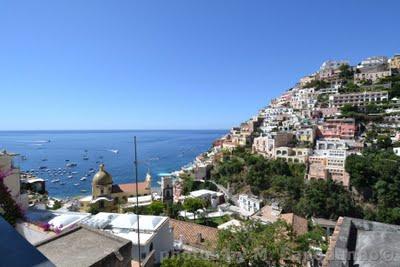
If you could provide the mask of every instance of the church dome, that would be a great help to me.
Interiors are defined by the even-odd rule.
[[[94,175],[92,183],[94,185],[109,185],[113,183],[112,178],[112,177],[109,173],[104,170],[104,164],[101,164],[99,168],[99,171]]]

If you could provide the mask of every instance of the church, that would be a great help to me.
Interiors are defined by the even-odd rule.
[[[82,209],[86,211],[93,209],[100,211],[111,212],[118,212],[120,205],[128,203],[128,198],[136,197],[136,183],[118,184],[113,184],[112,176],[105,170],[104,164],[100,164],[99,171],[94,176],[92,182],[92,195],[80,199]],[[149,172],[147,173],[145,181],[138,183],[138,196],[144,196],[151,195],[151,184],[152,178]]]

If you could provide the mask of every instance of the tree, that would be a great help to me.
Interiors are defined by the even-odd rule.
[[[323,247],[326,243],[323,239],[323,231],[318,228],[313,229],[309,232],[303,235],[297,236],[290,225],[285,222],[280,220],[270,225],[265,225],[251,220],[243,223],[241,226],[219,231],[215,253],[217,258],[208,259],[203,258],[199,255],[179,255],[163,261],[161,267],[181,266],[188,267],[196,266],[205,267],[223,266],[236,267],[245,267],[294,266],[303,266],[305,262],[303,257],[314,253],[312,247]]]
[[[182,207],[181,203],[169,203],[167,202],[165,206],[165,214],[169,217],[174,218],[178,218],[179,214],[179,213],[182,209]]]
[[[183,209],[186,211],[191,212],[194,214],[194,219],[196,219],[196,215],[198,210],[204,208],[205,204],[204,200],[203,200],[199,198],[195,198],[189,197],[190,198],[186,198],[183,205]]]
[[[375,114],[381,112],[381,110],[377,105],[373,103],[369,103],[365,108],[365,113],[368,114]]]
[[[14,226],[16,223],[18,219],[20,219],[25,218],[21,209],[12,197],[10,193],[10,191],[3,182],[4,180],[8,175],[8,173],[1,171],[0,172],[0,215],[9,223]]]
[[[302,196],[297,204],[294,208],[295,213],[308,217],[312,216],[332,219],[336,219],[340,216],[346,216],[359,217],[361,216],[360,208],[356,206],[355,202],[352,197],[350,192],[341,185],[331,179],[325,180],[317,179],[312,179],[306,187]]]
[[[342,64],[339,68],[340,72],[339,77],[345,79],[352,79],[354,75],[354,73],[351,67],[347,64]]]
[[[364,201],[364,215],[366,219],[374,220],[382,222],[400,224],[400,208],[398,203],[400,203],[400,170],[398,166],[400,166],[400,158],[395,155],[392,151],[375,148],[365,149],[362,155],[352,155],[347,158],[346,163],[346,170],[350,175],[350,179],[351,183],[363,197]]]
[[[341,109],[342,114],[346,116],[346,114],[348,114],[354,112],[358,112],[358,107],[356,106],[354,106],[350,104],[345,104]]]
[[[146,210],[148,215],[159,215],[163,213],[164,211],[164,204],[160,201],[154,201],[149,205],[148,205]]]
[[[318,236],[316,231],[311,234],[297,237],[292,228],[284,221],[279,220],[271,225],[265,225],[252,221],[245,222],[242,226],[220,231],[218,235],[217,250],[220,260],[229,259],[227,263],[231,266],[278,266],[282,265],[297,266],[302,266],[303,262],[304,254],[310,252],[312,245],[318,245],[323,242],[322,235]]]
[[[378,135],[377,140],[377,147],[381,149],[386,149],[390,147],[391,147],[392,143],[391,138],[389,136],[385,135]]]
[[[92,214],[93,215],[94,215],[100,212],[99,208],[98,207],[94,205],[90,205],[88,212]]]
[[[326,88],[330,85],[328,83],[323,80],[314,80],[308,83],[303,86],[305,88],[316,88],[314,89],[318,90],[322,88]]]
[[[183,254],[179,254],[181,255],[174,256],[170,258],[164,259],[161,264],[162,267],[215,267],[222,267],[223,265],[215,263],[216,262],[211,261],[208,259],[203,258],[199,255]]]

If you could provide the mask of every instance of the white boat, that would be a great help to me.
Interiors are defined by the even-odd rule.
[[[52,183],[56,183],[60,182],[60,179],[55,179],[50,182]]]
[[[71,175],[69,175],[68,178],[70,178],[70,179],[74,177]]]
[[[118,154],[119,152],[119,150],[115,149],[110,149],[109,151],[115,154]]]
[[[80,181],[84,181],[88,178],[85,176],[81,178]]]
[[[74,186],[79,186],[79,183],[75,183]]]
[[[80,191],[83,193],[87,192],[87,190],[83,189]]]
[[[83,159],[84,160],[89,160],[88,156],[84,156]]]
[[[73,172],[70,173],[72,174],[77,174],[78,172],[77,171],[73,171]]]

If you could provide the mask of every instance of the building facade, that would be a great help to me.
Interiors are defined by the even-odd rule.
[[[243,211],[250,213],[248,214],[253,214],[259,210],[260,210],[262,202],[258,197],[245,194],[240,194],[239,197],[239,205],[240,209],[245,210]]]
[[[382,91],[370,92],[366,91],[366,92],[359,93],[341,94],[333,95],[329,96],[329,103],[330,107],[335,107],[339,108],[342,107],[347,104],[347,105],[358,106],[363,106],[367,105],[371,103],[379,103],[383,101],[387,101],[389,97],[387,91]]]
[[[16,154],[9,153],[5,150],[0,153],[0,176],[2,179],[2,181],[9,191],[11,196],[18,205],[24,210],[28,208],[28,194],[21,192],[21,174],[20,169],[15,166],[14,162],[14,158]]]
[[[319,132],[319,136],[325,138],[336,138],[349,139],[353,139],[357,133],[357,126],[354,119],[352,118],[346,118],[344,119],[330,119],[326,120],[323,124],[318,126]]]
[[[137,196],[146,196],[151,195],[151,175],[148,173],[144,182],[141,182],[137,184],[138,191],[136,191],[136,183],[122,184],[114,184],[112,177],[105,169],[104,164],[100,164],[99,170],[94,176],[92,182],[92,195],[79,199],[83,210],[87,211],[91,209],[95,209],[99,211],[110,211],[114,212],[118,211],[120,204],[125,204],[128,202],[128,198],[131,198]]]

